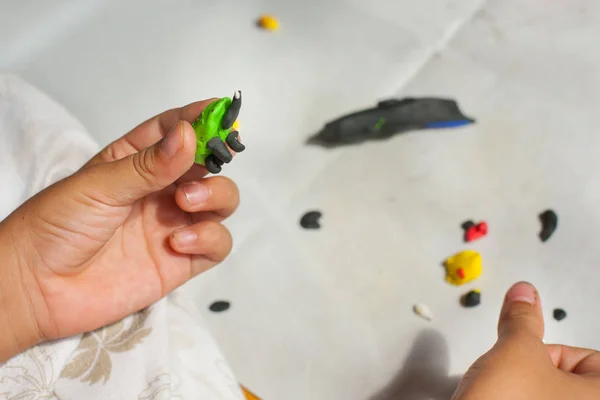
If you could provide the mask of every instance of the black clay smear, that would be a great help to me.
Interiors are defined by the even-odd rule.
[[[308,229],[319,229],[320,227],[319,219],[321,218],[322,214],[321,212],[317,211],[309,211],[302,216],[300,220],[300,224],[303,228]]]
[[[230,307],[230,303],[227,301],[214,301],[209,307],[210,311],[215,312],[222,312],[228,310]]]
[[[558,217],[554,211],[549,209],[540,214],[539,217],[542,227],[540,232],[539,237],[542,242],[546,242],[553,234],[557,227],[558,221]]]
[[[407,98],[399,99],[393,98],[381,101],[374,107],[367,109],[353,112],[327,123],[320,132],[308,139],[308,143],[325,147],[334,147],[357,144],[372,140],[384,140],[401,133],[418,130],[427,129],[454,128],[471,124],[475,122],[475,120],[463,114],[455,100],[439,98]]]

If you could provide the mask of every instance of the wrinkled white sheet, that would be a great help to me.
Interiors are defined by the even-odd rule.
[[[248,149],[224,170],[238,181],[243,196],[239,213],[229,221],[235,240],[234,254],[222,265],[186,286],[203,310],[215,299],[229,299],[233,307],[225,314],[206,314],[207,322],[238,378],[264,399],[383,399],[396,392],[410,400],[443,399],[463,370],[494,342],[497,315],[504,292],[514,282],[524,278],[539,286],[547,319],[547,340],[600,348],[596,311],[599,298],[600,174],[597,122],[600,87],[600,3],[588,0],[453,0],[401,1],[381,0],[233,1],[91,1],[80,19],[53,31],[48,23],[11,29],[20,43],[10,57],[0,55],[0,65],[19,71],[67,105],[99,140],[106,143],[157,111],[201,98],[228,95],[238,88],[244,91],[240,130]],[[302,141],[329,120],[392,95],[437,95],[457,98],[465,113],[477,119],[477,125],[458,130],[412,133],[386,142],[333,151],[305,147]],[[483,254],[485,274],[476,282],[459,289],[444,283],[441,261],[464,248],[459,225],[466,219],[485,219],[491,228],[488,237],[469,246]],[[539,211],[553,207],[560,217],[557,233],[544,245],[537,239]],[[297,226],[301,213],[314,207],[324,212],[322,231],[303,231]],[[272,34],[254,29],[254,18],[267,11],[281,20],[281,31]],[[483,291],[483,305],[469,311],[459,307],[458,297],[475,286]],[[428,304],[436,316],[430,324],[412,315],[411,308],[416,301]],[[570,315],[559,324],[550,318],[553,307],[563,307]],[[66,3],[51,16],[59,21],[71,8]]]

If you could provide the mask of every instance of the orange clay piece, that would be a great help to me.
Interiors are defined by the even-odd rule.
[[[261,400],[261,399],[249,391],[245,387],[241,386],[243,394],[247,400]]]
[[[445,263],[446,269],[446,281],[454,285],[459,286],[474,280],[480,276],[482,272],[482,258],[480,254],[471,250],[467,250],[456,254],[448,258]]]

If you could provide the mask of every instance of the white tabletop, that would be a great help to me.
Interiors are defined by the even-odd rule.
[[[600,100],[600,3],[583,0],[548,3],[541,0],[423,0],[411,3],[388,0],[223,1],[211,2],[197,0],[61,1],[0,1],[0,68],[15,71],[66,105],[104,145],[156,112],[203,98],[231,95],[236,88],[244,92],[240,131],[248,149],[224,170],[241,188],[242,206],[229,222],[236,244],[229,260],[188,285],[240,381],[265,399],[312,400],[388,399],[399,393],[409,400],[443,399],[456,379],[494,341],[497,316],[504,292],[514,281],[529,280],[539,287],[547,321],[546,340],[600,348],[597,313],[600,259],[600,137],[598,127]],[[476,125],[454,130],[415,132],[381,142],[332,151],[304,145],[304,139],[341,114],[374,105],[379,99],[403,95],[455,97],[465,113],[477,119]],[[459,289],[444,282],[442,260],[467,247],[482,253],[485,269],[480,279]],[[488,221],[489,236],[468,246],[462,242],[460,224],[467,219]],[[548,243],[540,243],[538,214],[549,207],[557,211],[560,226]],[[299,229],[298,218],[311,208],[323,211],[321,231]],[[281,31],[268,33],[255,28],[254,19],[266,11],[280,18]],[[467,310],[458,305],[459,296],[474,287],[482,289],[482,306]],[[427,303],[436,317],[429,323],[411,314],[415,302]],[[222,314],[209,313],[207,306],[215,299],[231,300],[233,308]],[[555,306],[567,310],[568,318],[559,323],[550,317]]]

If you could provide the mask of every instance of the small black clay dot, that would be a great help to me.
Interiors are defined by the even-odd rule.
[[[481,302],[481,294],[478,290],[473,290],[464,295],[462,299],[461,300],[462,305],[465,307],[470,308],[478,306]]]
[[[465,231],[466,231],[470,228],[475,225],[475,222],[472,220],[466,220],[461,224],[461,228]]]
[[[558,321],[560,321],[566,318],[567,317],[567,313],[563,309],[557,308],[558,309],[554,309],[553,314],[554,319]]]
[[[319,229],[320,227],[319,219],[321,218],[322,214],[320,211],[309,211],[302,216],[300,220],[300,225],[305,229]]]
[[[222,312],[228,310],[230,307],[230,303],[227,301],[214,301],[209,307],[210,311],[215,312]]]

